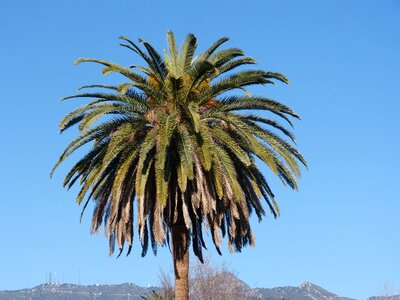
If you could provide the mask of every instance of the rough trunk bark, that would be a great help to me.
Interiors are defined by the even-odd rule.
[[[172,228],[172,235],[173,257],[174,264],[175,282],[175,300],[189,300],[189,284],[188,280],[189,260],[189,253],[188,249],[189,237],[189,231],[185,225],[174,225]]]

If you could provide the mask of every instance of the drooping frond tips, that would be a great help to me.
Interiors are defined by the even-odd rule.
[[[62,155],[59,160],[57,162],[53,167],[50,173],[50,178],[52,178],[56,170],[59,166],[60,165],[62,160]]]
[[[205,57],[203,58],[207,59],[210,55],[214,53],[217,48],[229,40],[229,38],[227,37],[223,37],[218,40],[212,45],[209,48],[209,49],[204,52]]]
[[[101,88],[113,90],[117,90],[117,87],[108,85],[96,84],[93,84],[89,85],[85,85],[78,88],[77,87],[77,91],[83,90],[84,89],[97,88]]]
[[[128,250],[126,256],[130,256],[129,255],[131,252],[132,248],[132,244],[131,243],[128,247]]]
[[[83,63],[90,62],[97,63],[103,65],[107,67],[109,67],[113,64],[104,60],[93,58],[77,58],[79,59],[75,60],[73,64],[76,65]]]
[[[269,78],[277,79],[278,80],[284,83],[289,84],[290,84],[290,82],[288,78],[284,75],[280,73],[274,72],[270,72],[270,71],[266,73],[266,77]]]
[[[75,65],[77,65],[83,62],[87,62],[87,58],[80,58],[76,59],[73,63]]]
[[[123,40],[127,42],[133,46],[135,46],[135,43],[130,40],[130,39],[123,35],[122,35],[118,37],[120,38],[119,39]],[[128,45],[122,44],[119,45],[123,46],[127,46]]]
[[[123,251],[123,248],[119,248],[119,252],[116,258],[118,259],[121,255]]]
[[[88,198],[84,205],[84,206],[80,214],[80,219],[79,217],[80,223],[82,223],[82,221],[83,215],[87,207],[90,200],[90,198]]]
[[[291,108],[291,112],[290,115],[295,118],[301,121],[302,119],[299,114],[298,114],[293,110]],[[292,123],[291,127],[294,128],[294,126]]]
[[[252,97],[253,96],[251,92],[249,92],[251,91],[243,87],[239,87],[239,89],[243,90],[246,94],[247,96]]]
[[[230,38],[228,37],[223,37],[221,38],[216,42],[220,45],[228,41],[229,41]]]

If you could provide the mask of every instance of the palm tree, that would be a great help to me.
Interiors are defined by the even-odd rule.
[[[191,241],[194,254],[202,261],[202,248],[207,248],[203,239],[203,226],[211,232],[212,239],[219,254],[223,236],[227,236],[230,251],[239,251],[248,244],[254,247],[254,237],[249,222],[249,216],[254,211],[260,220],[265,213],[260,201],[264,198],[271,213],[276,217],[279,210],[267,181],[257,166],[257,158],[268,166],[272,172],[293,189],[297,189],[296,178],[300,175],[299,162],[306,165],[305,160],[292,144],[280,137],[277,132],[295,142],[293,134],[271,117],[276,116],[291,125],[291,117],[300,118],[293,110],[278,102],[262,96],[252,96],[246,86],[272,84],[274,79],[288,84],[287,78],[281,74],[254,69],[239,68],[256,62],[237,48],[219,49],[229,39],[221,38],[205,51],[194,57],[197,45],[196,36],[188,34],[179,52],[173,33],[167,32],[168,49],[162,57],[148,42],[140,40],[142,48],[122,35],[123,46],[138,54],[145,62],[144,66],[135,65],[124,67],[107,61],[90,58],[78,59],[75,64],[93,62],[104,66],[103,74],[114,72],[122,75],[126,81],[116,86],[88,85],[80,89],[95,89],[95,92],[85,92],[62,98],[91,98],[91,102],[69,113],[60,122],[61,132],[79,123],[79,136],[67,146],[51,173],[72,153],[90,142],[90,150],[72,167],[63,184],[69,188],[79,180],[81,188],[77,196],[78,205],[85,199],[82,214],[91,198],[96,203],[90,233],[100,231],[102,223],[110,245],[110,256],[114,251],[114,244],[118,245],[120,255],[127,243],[127,256],[131,251],[134,232],[134,201],[137,206],[137,226],[143,257],[147,253],[149,242],[155,255],[158,247],[171,242],[175,274],[175,299],[188,299],[188,285],[189,245]],[[270,118],[254,114],[255,110],[268,111]],[[244,95],[236,95],[230,91],[238,89],[245,91]]]

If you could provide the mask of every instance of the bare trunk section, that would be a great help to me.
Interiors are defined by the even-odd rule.
[[[188,249],[189,239],[189,231],[185,225],[172,225],[172,235],[173,257],[174,264],[175,282],[175,300],[189,300],[189,284],[188,280],[189,262],[189,253]]]

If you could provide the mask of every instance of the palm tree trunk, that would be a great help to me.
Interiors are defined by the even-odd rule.
[[[177,224],[172,226],[172,237],[173,255],[175,278],[175,300],[189,300],[189,284],[188,280],[189,260],[189,253],[188,249],[189,237],[189,231],[185,225]]]

